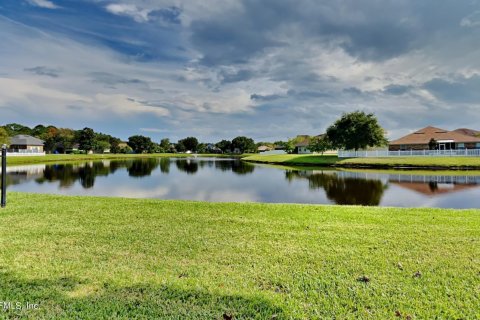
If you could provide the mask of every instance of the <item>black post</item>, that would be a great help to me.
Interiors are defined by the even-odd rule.
[[[3,144],[1,153],[2,155],[2,171],[1,178],[2,182],[1,189],[1,206],[2,208],[6,207],[6,187],[7,187],[6,183],[7,171],[6,173],[7,161],[7,146]]]

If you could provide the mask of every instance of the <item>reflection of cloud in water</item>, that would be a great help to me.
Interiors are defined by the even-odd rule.
[[[162,186],[152,189],[147,189],[133,188],[126,186],[119,186],[115,187],[110,187],[107,189],[99,188],[96,192],[102,195],[116,197],[135,198],[166,198],[169,193],[169,188]]]

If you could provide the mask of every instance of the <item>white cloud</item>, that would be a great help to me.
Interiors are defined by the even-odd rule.
[[[49,9],[56,9],[61,8],[55,4],[51,1],[47,0],[28,0],[29,3],[36,6]]]
[[[111,13],[117,15],[128,16],[134,19],[135,21],[140,22],[145,22],[149,20],[148,16],[150,12],[150,10],[146,9],[142,9],[132,4],[110,4],[106,6],[106,10]]]
[[[480,11],[477,11],[465,17],[461,20],[460,25],[463,27],[476,27],[480,26]]]

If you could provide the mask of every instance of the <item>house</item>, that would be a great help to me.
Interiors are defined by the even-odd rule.
[[[263,153],[261,152],[266,152],[271,150],[273,149],[267,146],[263,145],[261,147],[260,145],[257,149],[258,152]]]
[[[473,132],[476,130],[466,129],[459,129],[452,131],[429,126],[415,132],[393,141],[389,142],[389,151],[426,150],[432,149],[437,150],[480,149],[480,138],[471,135],[463,134],[466,132]]]
[[[44,153],[44,141],[34,137],[27,135],[16,135],[10,139],[10,143],[9,152],[16,153]]]
[[[295,139],[296,143],[294,147],[294,149],[293,153],[298,154],[308,154],[312,153],[308,148],[309,145],[311,141],[311,137],[307,135],[298,135]]]

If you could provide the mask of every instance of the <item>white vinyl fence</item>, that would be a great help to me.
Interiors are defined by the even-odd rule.
[[[339,150],[338,155],[339,158],[355,158],[378,157],[396,157],[423,156],[427,157],[432,156],[444,157],[469,156],[473,157],[480,156],[480,149],[459,149],[457,150],[420,150],[398,151],[389,151],[385,150],[371,151],[349,151]]]
[[[20,150],[22,151],[14,152],[7,152],[7,157],[11,157],[26,156],[45,156],[45,152],[34,152],[27,150]]]

